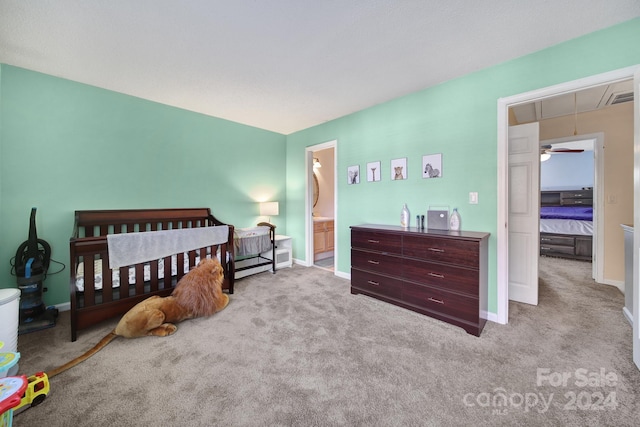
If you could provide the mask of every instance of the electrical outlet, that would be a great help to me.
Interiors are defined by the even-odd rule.
[[[469,195],[469,204],[478,204],[478,193],[476,192],[470,192]]]

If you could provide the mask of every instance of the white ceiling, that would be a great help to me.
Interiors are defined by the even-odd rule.
[[[95,0],[0,0],[0,58],[1,62],[285,134],[307,128],[618,23],[640,16],[640,0],[540,0],[536,1],[488,0]]]

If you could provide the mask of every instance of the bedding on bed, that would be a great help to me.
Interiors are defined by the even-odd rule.
[[[550,218],[552,219],[540,218],[540,232],[546,233],[580,235],[593,235],[593,222],[591,221],[568,219],[564,219]]]
[[[540,209],[540,219],[565,219],[589,221],[593,221],[593,208],[590,206],[542,206]]]

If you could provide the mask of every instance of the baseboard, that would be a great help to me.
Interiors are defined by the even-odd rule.
[[[335,273],[336,277],[337,276],[344,279],[351,280],[351,275],[352,274],[343,272],[337,271]]]
[[[489,321],[496,323],[501,323],[499,322],[498,321],[498,317],[496,313],[494,313],[482,311],[481,314],[481,318],[483,318]]]
[[[624,294],[625,283],[622,281],[617,281],[605,279],[602,284],[616,287],[617,288],[621,291],[620,292]]]
[[[293,262],[294,264],[306,267],[308,267],[311,265],[308,262],[300,260],[301,259],[295,259],[294,257]]]
[[[70,302],[65,303],[53,305],[61,312],[66,311],[68,311],[70,310]]]
[[[633,328],[633,314],[625,307],[623,307],[623,310],[622,310],[625,317],[631,325]]]

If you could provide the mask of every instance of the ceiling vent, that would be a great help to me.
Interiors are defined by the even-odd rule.
[[[624,103],[633,101],[634,97],[634,93],[632,92],[627,92],[623,93],[616,93],[612,94],[608,102],[607,101],[607,105],[612,105]]]

